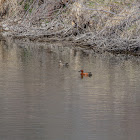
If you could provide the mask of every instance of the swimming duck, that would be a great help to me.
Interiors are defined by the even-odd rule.
[[[64,66],[68,67],[70,65],[67,63],[63,64],[61,60],[59,62],[59,66]]]
[[[81,76],[87,76],[91,77],[92,75],[92,73],[90,72],[84,73],[84,71],[82,70],[78,71],[81,72]]]

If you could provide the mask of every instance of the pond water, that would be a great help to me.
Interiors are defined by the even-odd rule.
[[[140,138],[140,59],[132,56],[105,54],[98,54],[91,51],[85,51],[77,47],[77,48],[64,44],[45,44],[43,45],[34,43],[26,45],[26,41],[22,43],[1,41],[0,46],[0,139],[3,140],[139,140]],[[92,77],[81,77],[78,71],[82,69],[93,73]],[[59,60],[69,63],[70,67],[59,67]]]

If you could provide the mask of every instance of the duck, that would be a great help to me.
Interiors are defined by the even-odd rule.
[[[67,63],[63,64],[61,60],[59,62],[59,66],[64,66],[68,67],[70,65]]]
[[[92,73],[90,72],[84,73],[84,71],[82,70],[78,71],[81,72],[81,76],[87,76],[91,77],[92,75]]]

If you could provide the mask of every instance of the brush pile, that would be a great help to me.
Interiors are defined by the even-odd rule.
[[[16,38],[28,38],[31,40],[45,41],[52,40],[62,41],[63,40],[71,41],[77,45],[83,46],[87,46],[91,49],[96,49],[106,51],[111,51],[120,53],[123,52],[136,52],[140,50],[140,3],[136,0],[125,0],[121,1],[115,0],[110,1],[106,0],[57,0],[21,0],[16,3],[15,1],[15,8],[12,8],[11,13],[7,18],[1,22],[2,29],[5,31],[4,34]]]

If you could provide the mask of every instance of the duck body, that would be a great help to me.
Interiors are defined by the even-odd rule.
[[[59,62],[59,66],[63,66],[68,67],[70,65],[67,63],[63,64],[61,60]]]
[[[82,70],[78,71],[81,72],[81,76],[87,76],[91,77],[92,75],[92,73],[90,72],[84,73],[84,71]]]

